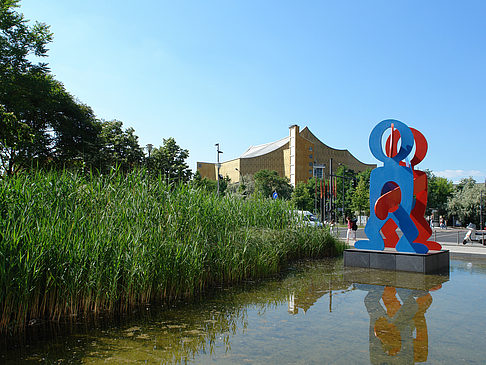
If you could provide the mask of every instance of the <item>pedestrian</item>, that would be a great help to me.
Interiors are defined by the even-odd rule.
[[[330,232],[331,234],[335,234],[334,233],[335,222],[334,219],[331,219],[330,223],[329,221]]]
[[[441,216],[440,215],[439,221],[439,225],[441,229],[444,229],[445,228],[444,223],[444,218]]]
[[[347,218],[346,216],[347,224],[347,229],[346,242],[349,243],[349,240],[350,238],[352,234],[355,242],[356,240],[356,234],[357,226],[355,221],[353,220],[348,216]]]

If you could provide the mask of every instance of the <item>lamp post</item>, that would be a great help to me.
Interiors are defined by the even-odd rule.
[[[216,143],[215,145],[217,148],[217,195],[219,195],[220,187],[220,164],[219,157],[221,153],[223,153],[224,152],[219,149],[220,146],[219,143]]]
[[[329,175],[330,179],[329,188],[329,205],[330,203],[329,216],[330,214],[329,221],[331,222],[333,218],[332,219],[333,205],[333,178],[332,180],[333,175],[332,166],[333,160],[334,159],[330,158],[329,167]]]
[[[482,243],[484,246],[484,241],[483,222],[482,205],[482,188],[480,191],[480,229],[482,232]],[[485,183],[486,185],[486,180]]]

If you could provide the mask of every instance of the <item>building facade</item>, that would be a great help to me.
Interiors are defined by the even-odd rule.
[[[279,175],[289,178],[291,185],[295,186],[297,182],[305,182],[314,176],[321,178],[329,175],[331,158],[332,160],[332,174],[341,163],[356,172],[374,168],[376,164],[365,164],[358,160],[347,150],[339,150],[331,148],[322,142],[306,127],[301,131],[298,125],[291,125],[289,129],[289,136],[277,141],[257,146],[251,146],[238,158],[220,163],[220,175],[229,177],[232,182],[240,181],[242,176],[254,174],[263,169],[278,171]],[[216,180],[217,174],[217,163],[197,162],[197,171],[205,178]]]

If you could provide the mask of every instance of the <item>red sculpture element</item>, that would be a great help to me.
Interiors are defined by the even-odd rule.
[[[393,212],[397,210],[401,201],[401,192],[399,187],[394,188],[396,189],[391,190],[380,196],[377,200],[375,204],[375,213],[378,218],[382,220],[386,219],[389,212]]]
[[[414,180],[414,187],[415,203],[411,213],[411,217],[419,233],[414,242],[424,244],[430,250],[441,250],[441,245],[437,242],[427,240],[432,236],[432,231],[424,216],[427,203],[427,196],[428,186],[426,173],[422,171],[413,168],[422,161],[427,152],[428,145],[424,136],[416,129],[410,128],[413,134],[415,142],[415,153],[410,163],[413,172]],[[396,188],[383,194],[377,201],[375,205],[375,214],[380,219],[386,219],[387,214],[397,209],[401,199],[400,188]],[[384,236],[385,247],[394,248],[399,239],[396,233],[397,224],[390,218],[381,229]],[[388,157],[394,157],[397,153],[400,136],[399,131],[394,129],[392,124],[392,131],[386,142],[385,150]],[[406,162],[400,162],[400,165],[406,166]]]
[[[384,243],[385,247],[391,248],[395,247],[399,239],[399,237],[396,232],[396,230],[398,227],[394,220],[390,219],[388,219],[384,225],[381,230],[384,236]]]
[[[427,203],[427,197],[428,185],[426,173],[422,171],[414,169],[415,165],[421,162],[426,155],[428,146],[425,137],[417,130],[413,128],[410,128],[414,136],[416,149],[414,157],[411,161],[411,165],[414,175],[414,186],[415,204],[411,213],[411,217],[418,230],[419,234],[414,242],[424,244],[431,250],[441,250],[441,245],[437,242],[427,240],[432,236],[432,231],[424,216]]]

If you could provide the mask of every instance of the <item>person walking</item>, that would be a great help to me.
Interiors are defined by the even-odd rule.
[[[346,243],[349,243],[349,240],[350,238],[352,234],[355,242],[356,240],[356,234],[357,226],[355,221],[353,220],[348,216],[347,218],[346,216],[347,224],[347,228]]]

